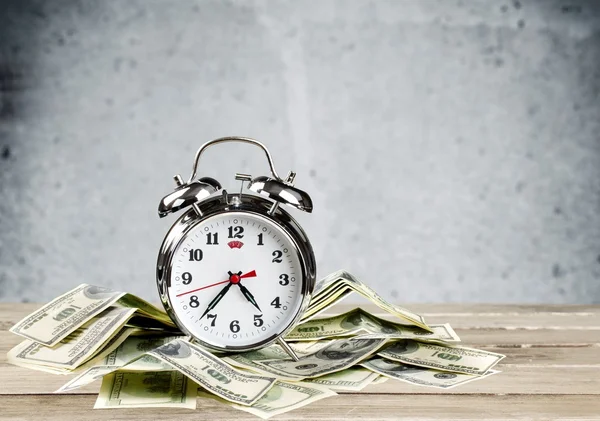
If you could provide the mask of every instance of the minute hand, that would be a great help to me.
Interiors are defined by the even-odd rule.
[[[201,319],[215,307],[218,303],[225,295],[228,291],[232,284],[233,283],[229,283],[222,289],[208,305],[206,309],[200,318]]]

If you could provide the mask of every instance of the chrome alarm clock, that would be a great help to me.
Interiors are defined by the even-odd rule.
[[[179,174],[175,176],[176,189],[161,200],[158,211],[160,217],[179,211],[186,211],[170,228],[160,248],[157,263],[157,284],[160,297],[167,312],[176,325],[196,343],[213,351],[238,352],[254,350],[277,342],[296,360],[296,355],[283,339],[299,320],[306,309],[315,285],[316,269],[314,253],[309,240],[303,229],[280,205],[285,205],[310,213],[313,207],[310,195],[294,186],[295,173],[290,171],[285,180],[278,176],[268,149],[257,140],[241,137],[224,137],[207,142],[196,151],[191,177],[185,183]],[[272,176],[257,176],[237,173],[235,179],[242,182],[241,191],[227,192],[216,179],[208,177],[197,178],[199,159],[208,147],[227,142],[243,142],[260,148],[265,152]]]

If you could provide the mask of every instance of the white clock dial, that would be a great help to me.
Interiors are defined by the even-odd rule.
[[[218,347],[248,347],[280,334],[292,322],[299,311],[302,303],[302,266],[296,249],[290,237],[278,226],[266,218],[254,214],[238,212],[227,212],[210,217],[197,224],[180,242],[173,255],[168,295],[172,308],[180,322],[188,332],[207,344]]]

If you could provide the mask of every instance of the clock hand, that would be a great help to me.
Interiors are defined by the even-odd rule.
[[[262,311],[256,301],[254,297],[246,287],[239,282],[237,284],[240,289],[242,293],[251,304],[253,304],[262,314]]]
[[[247,274],[239,275],[240,279],[248,278],[253,277],[257,277],[256,272],[257,271],[253,270],[246,273]]]
[[[202,287],[176,295],[176,297],[179,297],[185,295],[202,290],[208,288],[230,282],[229,279],[224,281],[223,281],[212,284]]]
[[[201,319],[215,307],[219,302],[226,294],[230,288],[232,284],[231,282],[223,288],[217,295],[208,305],[206,309],[200,318]]]
[[[196,289],[181,293],[176,295],[176,297],[179,297],[185,295],[205,289],[215,286],[223,284],[229,282],[231,282],[231,278],[226,280],[222,281],[216,283],[201,287]],[[257,271],[253,270],[252,271],[245,273],[247,274],[239,275],[240,279],[244,278],[257,277],[256,272]],[[229,271],[230,275],[231,277],[231,271],[230,273]]]

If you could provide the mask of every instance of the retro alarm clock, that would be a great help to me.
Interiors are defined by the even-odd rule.
[[[217,352],[243,352],[265,347],[277,341],[293,359],[298,357],[283,339],[299,320],[306,309],[315,285],[316,269],[314,253],[308,238],[303,229],[280,204],[308,213],[313,210],[312,200],[308,194],[294,186],[295,173],[290,171],[284,180],[277,174],[271,155],[266,147],[257,140],[243,137],[224,137],[207,142],[196,151],[191,175],[185,183],[179,174],[174,177],[177,188],[161,200],[158,209],[160,218],[179,211],[184,212],[168,231],[160,248],[157,263],[157,284],[160,297],[167,312],[176,325],[195,342],[204,347]],[[272,175],[253,177],[247,174],[237,173],[234,178],[242,183],[240,191],[228,192],[212,177],[197,178],[199,159],[206,148],[226,142],[241,142],[253,145],[264,150]]]

